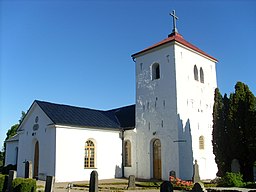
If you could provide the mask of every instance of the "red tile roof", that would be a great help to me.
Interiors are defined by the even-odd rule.
[[[219,61],[215,58],[209,55],[200,49],[188,42],[182,37],[183,36],[177,33],[173,33],[169,35],[168,38],[165,39],[158,43],[154,44],[154,45],[147,48],[139,52],[132,55],[133,58],[136,58],[138,55],[146,52],[162,45],[175,41],[195,51],[199,53],[216,61],[216,62]]]

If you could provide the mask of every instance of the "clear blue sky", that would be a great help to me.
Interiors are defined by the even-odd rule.
[[[179,18],[177,23],[178,29],[185,39],[219,60],[217,67],[217,75],[218,85],[222,94],[233,92],[235,83],[241,81],[247,84],[256,96],[256,0],[215,0],[209,1],[155,0],[111,0],[107,1],[87,0],[1,0],[0,5],[0,141],[2,145],[8,129],[19,120],[22,111],[27,111],[30,106],[35,99],[97,109],[109,109],[135,103],[135,66],[130,55],[164,39],[172,31],[172,18],[168,15],[174,8]]]

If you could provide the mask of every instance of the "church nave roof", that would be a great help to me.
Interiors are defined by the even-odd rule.
[[[70,125],[80,127],[90,127],[105,128],[109,128],[122,129],[120,128],[129,129],[135,127],[135,105],[132,105],[119,108],[106,111],[79,107],[72,106],[52,103],[48,102],[35,100],[35,101],[46,114],[53,122],[54,124],[61,125]]]

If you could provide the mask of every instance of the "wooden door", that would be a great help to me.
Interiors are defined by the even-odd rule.
[[[159,139],[156,139],[153,143],[153,178],[156,179],[161,179],[162,172],[161,159],[161,144]]]
[[[38,178],[38,174],[39,160],[39,145],[38,140],[35,145],[34,156],[34,169],[33,173],[34,173],[33,177],[36,178]]]

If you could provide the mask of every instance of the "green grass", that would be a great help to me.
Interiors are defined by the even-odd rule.
[[[146,188],[144,187],[148,188],[146,187],[150,188],[155,187],[155,188],[159,188],[162,182],[137,182],[135,183],[137,187],[141,187]]]
[[[127,189],[128,185],[128,182],[114,182],[110,183],[99,183],[99,187],[98,188],[102,190],[118,191],[122,191]],[[150,189],[156,189],[160,188],[160,186],[162,182],[135,182],[136,188],[141,190]],[[89,188],[89,184],[83,183],[85,184],[73,184],[74,187]]]

